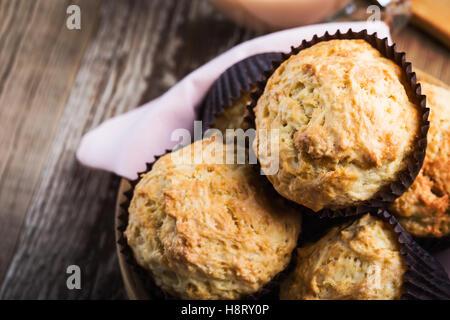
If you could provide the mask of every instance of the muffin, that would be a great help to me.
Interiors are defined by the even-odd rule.
[[[403,276],[407,268],[400,253],[400,246],[395,233],[390,225],[375,217],[366,214],[349,225],[341,227],[334,227],[325,236],[315,243],[309,244],[302,248],[298,249],[297,262],[296,268],[281,285],[280,294],[280,299],[297,300],[319,300],[324,299],[331,300],[348,299],[359,300],[374,299],[383,300],[400,299],[402,294]]]
[[[433,85],[426,82],[421,82],[423,92],[427,97],[427,102],[430,109],[430,128],[428,134],[428,146],[423,166],[415,181],[407,191],[390,206],[391,211],[407,231],[415,236],[424,237],[441,237],[450,235],[450,104],[450,91],[438,86]]]
[[[249,105],[251,101],[251,93],[253,90],[252,88],[250,91],[242,93],[240,97],[234,100],[233,101],[231,106],[224,109],[224,112],[217,116],[214,123],[212,127],[217,129],[221,131],[225,135],[227,129],[241,129],[245,130],[249,128],[248,123],[244,120],[248,115],[247,105]]]
[[[242,164],[225,164],[225,146],[213,136],[159,158],[148,173],[144,174],[135,188],[129,209],[128,225],[124,234],[138,264],[150,272],[155,283],[166,293],[181,299],[238,299],[257,292],[288,265],[300,231],[301,217],[299,213],[285,206],[283,198],[277,198],[269,184],[263,184],[253,166]],[[200,153],[202,157],[202,162],[194,160]]]
[[[375,197],[380,191],[388,188],[390,184],[399,180],[399,175],[414,161],[413,154],[421,134],[420,129],[422,122],[420,109],[400,67],[377,50],[364,40],[344,40],[323,41],[292,55],[279,66],[270,77],[253,110],[255,114],[256,137],[253,147],[263,170],[277,191],[283,196],[316,212],[325,209],[335,210],[357,206]],[[266,168],[273,168],[273,161],[278,155],[279,167],[276,172],[268,172]]]

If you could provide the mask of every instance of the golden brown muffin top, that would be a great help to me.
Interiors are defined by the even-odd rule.
[[[282,284],[280,292],[280,299],[299,300],[319,300],[326,299],[330,300],[351,299],[356,300],[379,299],[383,300],[400,299],[402,292],[403,275],[406,270],[400,251],[400,247],[395,233],[390,225],[368,214],[351,224],[343,227],[335,227],[317,242],[298,249],[297,265],[294,271]]]
[[[418,107],[410,101],[409,94],[401,68],[363,40],[332,40],[319,43],[292,56],[281,64],[267,82],[265,89],[255,108],[257,136],[253,149],[272,143],[269,137],[260,133],[269,130],[279,130],[279,156],[280,168],[277,173],[268,175],[269,179],[280,194],[289,199],[317,211],[324,208],[336,209],[356,205],[371,198],[383,187],[396,180],[398,173],[406,168],[419,134],[420,119]],[[263,170],[271,165],[272,158],[257,150],[257,154]]]
[[[135,189],[129,210],[129,222],[125,235],[139,265],[150,271],[157,285],[170,294],[185,299],[236,299],[256,292],[288,265],[292,251],[295,247],[301,224],[301,218],[298,212],[284,206],[281,198],[277,199],[251,165],[217,164],[217,155],[224,155],[220,149],[221,143],[213,138],[199,141],[185,148],[164,156],[157,160],[150,172],[144,174]],[[203,159],[202,163],[194,163],[186,159],[198,152],[202,152]]]
[[[439,237],[450,234],[450,91],[426,82],[421,82],[423,94],[427,96],[427,104],[430,109],[430,127],[427,138],[428,142],[426,155],[423,166],[418,176],[410,188],[399,198],[391,206],[392,211],[398,218],[407,231],[417,236],[424,236]]]

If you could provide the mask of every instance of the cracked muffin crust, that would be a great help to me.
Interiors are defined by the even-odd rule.
[[[398,179],[398,173],[406,169],[411,160],[418,137],[421,123],[418,106],[413,103],[401,68],[363,40],[332,40],[318,43],[292,56],[281,64],[269,79],[254,109],[257,135],[253,145],[263,170],[270,168],[274,156],[279,155],[279,170],[274,174],[267,174],[268,178],[280,194],[289,199],[316,211],[327,208],[333,210],[357,205],[372,198],[382,189]],[[267,132],[278,129],[279,139],[275,142]]]
[[[428,135],[428,142],[426,154],[423,166],[415,181],[407,191],[391,205],[391,211],[407,231],[416,236],[427,237],[442,237],[450,234],[450,104],[450,91],[435,85],[425,82],[421,82],[423,92],[427,98],[427,103],[430,109],[430,127]]]
[[[287,208],[268,184],[261,183],[257,173],[252,166],[239,164],[217,164],[217,159],[223,159],[222,144],[213,137],[198,142],[162,157],[155,162],[151,171],[143,175],[136,187],[129,209],[129,220],[125,236],[138,264],[151,273],[156,284],[166,292],[181,299],[237,299],[258,291],[288,265],[300,231],[301,219],[299,212]],[[203,158],[201,164],[191,160],[200,152]]]
[[[280,298],[290,300],[336,300],[345,299],[362,300],[373,299],[382,300],[401,299],[403,276],[407,268],[400,253],[400,246],[397,240],[397,236],[390,225],[370,215],[366,214],[348,226],[335,227],[316,243],[309,244],[302,248],[298,249],[297,262],[296,268],[281,285]]]

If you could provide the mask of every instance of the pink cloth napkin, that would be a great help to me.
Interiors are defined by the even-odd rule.
[[[177,142],[171,140],[171,133],[178,128],[191,130],[195,115],[195,107],[199,104],[209,88],[222,72],[235,63],[249,56],[260,53],[278,51],[288,52],[291,46],[297,46],[304,40],[309,40],[315,35],[321,36],[327,31],[332,35],[338,30],[344,32],[351,28],[354,32],[367,29],[369,33],[377,32],[378,38],[390,37],[389,29],[384,22],[347,22],[345,23],[333,23],[313,25],[286,30],[259,37],[240,44],[224,53],[192,72],[161,96],[129,112],[106,121],[98,127],[89,132],[83,137],[76,154],[77,159],[85,166],[109,171],[128,179],[137,179],[137,172],[141,172],[146,168],[145,163],[153,161],[155,155],[163,154],[165,150],[172,149]],[[436,255],[450,275],[450,249]]]

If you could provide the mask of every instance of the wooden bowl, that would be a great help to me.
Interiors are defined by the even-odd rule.
[[[127,179],[122,179],[118,191],[115,209],[115,231],[116,249],[121,272],[126,292],[130,300],[150,300],[150,297],[148,293],[145,289],[139,276],[132,267],[126,261],[126,257],[121,253],[121,249],[118,243],[120,236],[120,232],[118,229],[121,223],[118,218],[120,214],[123,209],[119,206],[126,200],[124,193],[129,190],[131,187]]]

